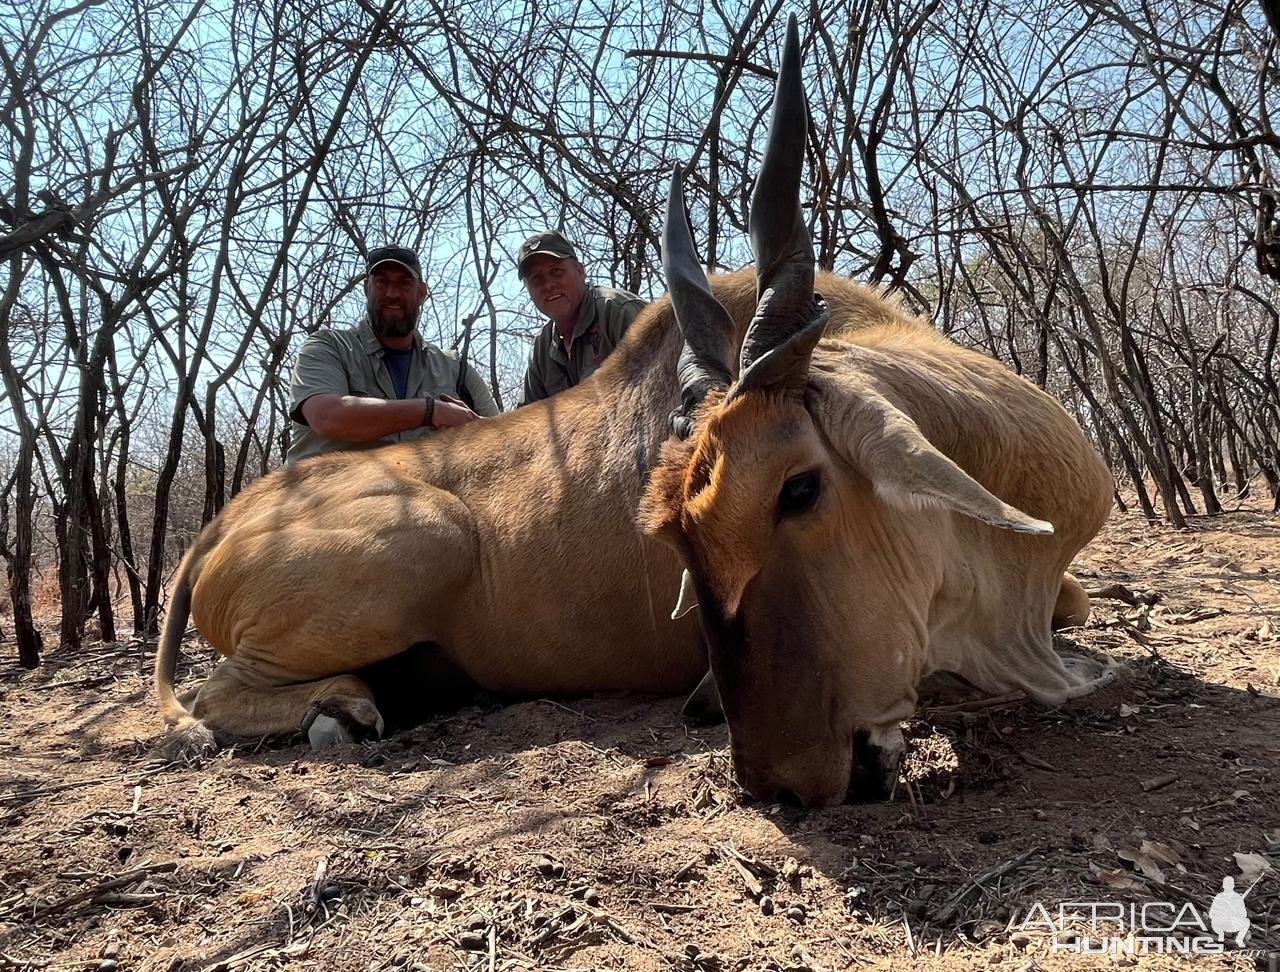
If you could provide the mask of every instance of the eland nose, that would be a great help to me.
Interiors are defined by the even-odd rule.
[[[751,799],[764,803],[774,803],[789,807],[803,808],[833,805],[841,802],[844,795],[843,789],[837,790],[825,780],[813,779],[802,779],[790,774],[753,769],[748,761],[734,756],[735,775],[741,787]]]

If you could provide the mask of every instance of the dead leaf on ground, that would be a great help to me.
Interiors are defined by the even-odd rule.
[[[1236,852],[1234,856],[1237,866],[1241,872],[1241,881],[1248,885],[1254,884],[1265,874],[1273,869],[1273,865],[1269,859],[1261,855]]]
[[[1159,884],[1165,884],[1165,878],[1162,866],[1172,866],[1181,871],[1185,871],[1177,852],[1167,845],[1156,841],[1144,840],[1138,848],[1129,847],[1120,849],[1117,854],[1121,859],[1132,863],[1143,875]]]
[[[1117,890],[1142,892],[1144,893],[1148,891],[1147,887],[1129,872],[1120,870],[1111,870],[1100,867],[1093,862],[1089,862],[1089,867],[1095,877],[1100,883]]]

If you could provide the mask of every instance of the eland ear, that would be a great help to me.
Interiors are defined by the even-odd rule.
[[[813,351],[823,335],[829,320],[829,311],[824,300],[816,299],[815,304],[815,316],[809,323],[753,361],[731,388],[725,401],[726,405],[742,394],[752,391],[802,391],[807,382],[808,370]]]
[[[1053,524],[1030,516],[996,497],[929,442],[912,418],[879,395],[859,393],[842,418],[843,428],[828,430],[834,441],[848,444],[850,460],[871,483],[878,497],[889,506],[910,511],[932,507],[949,509],[1001,529],[1036,535],[1053,534]]]

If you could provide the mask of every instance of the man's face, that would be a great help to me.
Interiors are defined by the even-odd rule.
[[[415,329],[427,292],[426,286],[404,267],[388,261],[377,266],[368,275],[365,282],[369,318],[375,335],[380,338],[400,338],[409,334]]]
[[[560,259],[546,254],[532,257],[526,265],[524,281],[529,294],[538,310],[543,314],[558,322],[569,321],[573,319],[586,293],[585,271],[579,262],[571,258]]]

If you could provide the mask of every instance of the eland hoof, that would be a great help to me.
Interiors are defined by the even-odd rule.
[[[341,721],[331,716],[317,713],[306,728],[306,732],[311,746],[313,750],[322,750],[336,745],[354,743],[356,738]]]
[[[306,734],[313,750],[319,750],[342,744],[354,743],[370,738],[381,738],[385,728],[383,719],[372,704],[362,702],[359,708],[364,709],[358,715],[330,705],[313,705],[305,716],[301,728]]]

